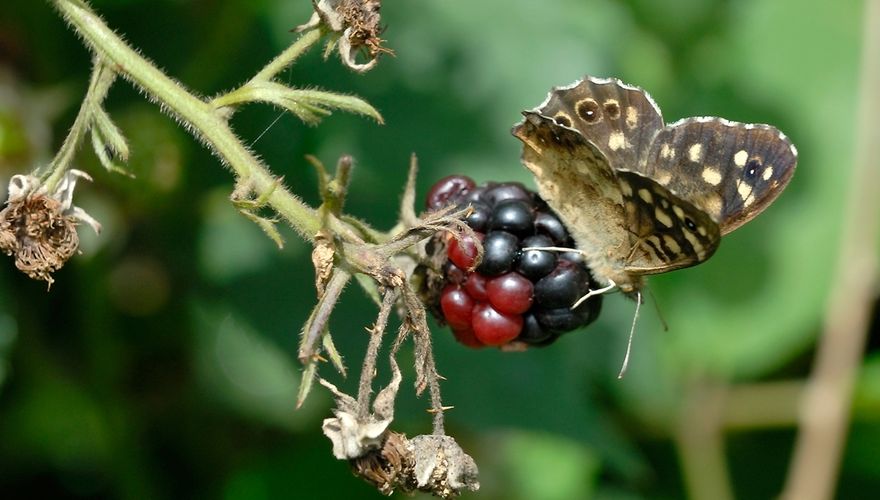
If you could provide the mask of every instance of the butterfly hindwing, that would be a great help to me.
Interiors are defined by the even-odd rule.
[[[721,234],[727,234],[753,218],[762,211],[778,196],[789,181],[796,167],[797,153],[789,139],[776,128],[768,125],[738,123],[718,118],[689,118],[667,126],[656,135],[646,158],[638,167],[639,173],[655,180],[675,194],[686,199],[699,209],[709,214],[720,226]]]
[[[559,125],[577,130],[603,154],[613,169],[634,168],[646,155],[653,137],[664,125],[659,109],[649,95],[639,88],[627,85],[616,79],[605,79],[586,77],[572,86],[556,88],[550,93],[547,100],[537,111],[541,114],[551,118]]]
[[[720,230],[710,216],[690,203],[676,196],[653,180],[634,172],[618,171],[617,175],[625,206],[627,225],[630,232],[630,249],[625,261],[627,272],[639,275],[660,273],[692,266],[704,261],[712,255],[720,242]]]

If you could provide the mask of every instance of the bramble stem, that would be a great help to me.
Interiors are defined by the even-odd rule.
[[[161,71],[153,64],[130,47],[118,36],[81,0],[53,0],[53,4],[97,56],[112,65],[113,70],[141,89],[165,111],[178,119],[185,128],[202,142],[242,179],[248,179],[258,194],[273,189],[277,181],[264,164],[248,151],[228,125],[228,117],[219,112],[207,102],[197,97]],[[320,228],[320,221],[316,212],[282,186],[276,186],[266,203],[281,215],[296,230],[305,238],[311,241]],[[257,75],[270,76],[290,64],[296,57],[320,38],[321,33],[316,29],[306,33],[266,67]]]
[[[296,41],[269,63],[252,78],[249,83],[257,81],[270,81],[279,73],[292,64],[301,55],[305,52],[322,37],[323,33],[321,29],[312,29],[307,31]]]

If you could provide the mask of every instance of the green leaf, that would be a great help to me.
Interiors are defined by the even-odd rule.
[[[346,111],[374,118],[380,125],[385,123],[380,113],[371,105],[361,98],[354,96],[330,92],[314,90],[302,90],[290,89],[286,98],[300,103]]]
[[[93,130],[98,130],[106,145],[110,147],[116,157],[121,159],[122,161],[127,162],[130,154],[128,143],[120,130],[111,119],[103,108],[98,107],[92,110]]]
[[[117,163],[116,163],[108,152],[108,143],[97,129],[92,129],[91,134],[91,142],[95,153],[99,160],[106,170],[124,175],[129,177],[134,178],[134,175]],[[111,146],[109,149],[113,150]]]

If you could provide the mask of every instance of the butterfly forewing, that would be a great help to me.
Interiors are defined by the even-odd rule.
[[[698,208],[709,214],[720,226],[721,234],[727,234],[759,214],[778,196],[789,181],[796,167],[797,151],[786,136],[773,126],[737,123],[718,118],[689,118],[668,126],[656,135],[646,158],[637,168],[640,173],[657,181],[678,196],[685,198]]]
[[[717,248],[720,241],[720,230],[710,216],[690,203],[676,196],[655,181],[633,172],[619,171],[617,175],[625,206],[627,225],[630,232],[630,250],[625,262],[627,272],[640,275],[661,273],[695,265],[709,258]]]
[[[577,130],[603,154],[614,169],[627,168],[633,169],[646,156],[654,135],[664,126],[659,109],[649,95],[639,88],[627,85],[616,79],[602,79],[586,77],[574,85],[553,89],[546,102],[537,110],[542,115],[553,119],[557,124]]]

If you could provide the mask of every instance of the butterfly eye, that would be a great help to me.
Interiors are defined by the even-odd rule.
[[[685,225],[689,230],[694,231],[696,230],[696,225],[694,221],[689,217],[686,217],[684,220]]]

